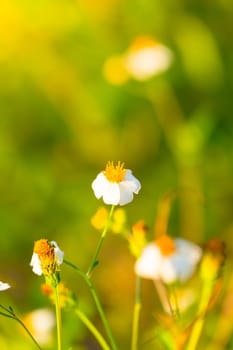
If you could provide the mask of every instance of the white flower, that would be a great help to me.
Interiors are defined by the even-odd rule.
[[[10,285],[8,283],[2,282],[0,280],[0,291],[3,291],[10,288]]]
[[[166,70],[171,64],[173,56],[171,50],[165,46],[159,43],[148,37],[142,37],[135,38],[135,40],[130,47],[124,58],[125,64],[126,69],[131,76],[137,80],[143,81],[148,79],[157,74]]]
[[[105,204],[120,205],[124,205],[131,202],[133,199],[133,193],[138,194],[141,187],[140,182],[132,175],[132,171],[128,169],[124,169],[124,164],[119,162],[115,167],[112,162],[108,162],[105,170],[98,174],[95,180],[93,181],[92,186],[95,195],[98,199],[102,197]]]
[[[54,241],[49,242],[45,239],[41,239],[41,240],[35,242],[33,254],[31,259],[30,266],[32,266],[32,270],[35,274],[39,275],[46,274],[51,274],[55,272],[57,267],[61,265],[63,261],[64,256],[64,252],[59,248],[58,244]]]
[[[47,345],[51,342],[53,331],[56,322],[55,319],[54,314],[51,310],[46,308],[41,308],[43,309],[38,309],[31,312],[24,317],[24,321],[27,327],[30,331],[36,340],[41,344],[46,346]]]
[[[178,238],[173,240],[166,235],[164,235],[156,241],[147,245],[143,250],[141,256],[137,261],[135,265],[135,270],[136,274],[144,278],[153,279],[160,279],[167,283],[171,283],[177,280],[184,282],[190,277],[195,270],[196,266],[201,258],[202,252],[201,248],[195,244],[183,239]]]

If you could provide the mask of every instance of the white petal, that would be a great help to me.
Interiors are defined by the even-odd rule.
[[[58,265],[61,265],[63,261],[64,256],[64,252],[60,249],[56,241],[52,241],[50,242],[54,247],[54,252],[57,262]]]
[[[187,256],[185,257],[184,255],[180,255],[177,253],[170,257],[170,262],[172,265],[175,272],[176,278],[178,280],[183,282],[184,281],[188,279],[192,274],[194,269],[194,265],[189,263]]]
[[[133,193],[129,187],[127,183],[127,182],[124,181],[119,184],[120,195],[120,199],[119,203],[120,205],[124,205],[130,203],[133,199]]]
[[[109,183],[103,173],[104,172],[102,172],[98,174],[96,178],[92,183],[92,188],[97,199],[98,199],[102,196],[106,189],[106,187],[108,184]]]
[[[199,261],[202,255],[202,249],[197,245],[191,242],[184,239],[178,238],[174,240],[176,241],[175,242],[176,250],[178,254],[183,255],[193,264],[197,264]]]
[[[34,253],[33,253],[30,264],[31,267],[32,265],[32,270],[35,274],[40,275],[42,275],[42,272],[40,260],[38,254]]]
[[[160,276],[162,280],[166,283],[170,283],[174,282],[177,278],[177,273],[174,265],[170,258],[164,258],[162,263],[161,265],[160,272]]]
[[[127,171],[125,175],[124,180],[123,182],[128,184],[127,185],[130,189],[133,192],[137,194],[139,193],[137,192],[139,192],[141,188],[141,184],[138,179],[135,179],[137,178],[133,176],[131,170],[127,169]]]
[[[120,201],[120,191],[119,184],[115,183],[108,182],[108,186],[106,186],[106,187],[103,194],[103,200],[105,204],[118,205]]]
[[[161,255],[160,251],[156,245],[157,244],[151,243],[150,242],[143,250],[141,256],[136,262],[135,266],[135,270],[136,274],[144,278],[153,279],[159,278],[159,274],[161,265],[163,259]]]
[[[10,288],[10,285],[7,283],[1,282],[0,280],[0,291],[3,291]]]

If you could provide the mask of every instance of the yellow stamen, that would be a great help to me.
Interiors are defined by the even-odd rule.
[[[112,161],[109,161],[106,166],[106,168],[104,172],[105,177],[111,182],[113,182],[120,183],[124,178],[126,173],[126,169],[124,169],[124,163],[121,163],[119,160],[116,166],[115,167]]]
[[[161,252],[164,256],[168,256],[175,252],[175,245],[174,240],[170,237],[168,235],[164,234],[155,241],[157,246],[159,247]]]
[[[36,241],[34,244],[34,253],[38,254],[39,257],[43,259],[44,258],[50,258],[53,262],[54,258],[54,249],[49,243],[47,239],[43,239]]]

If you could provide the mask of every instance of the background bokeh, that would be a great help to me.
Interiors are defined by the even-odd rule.
[[[175,189],[177,193],[169,223],[169,234],[182,236],[202,245],[211,237],[219,237],[226,241],[229,267],[232,259],[233,207],[233,144],[232,121],[233,99],[232,2],[225,0],[188,1],[110,0],[49,1],[9,0],[1,4],[0,19],[0,261],[0,279],[11,283],[12,289],[1,294],[2,303],[12,303],[22,314],[39,307],[47,306],[49,302],[40,292],[41,279],[32,274],[29,265],[34,241],[43,237],[56,240],[64,251],[67,258],[86,270],[100,234],[91,226],[90,219],[101,204],[92,194],[91,183],[99,171],[103,170],[108,160],[124,161],[142,183],[142,191],[126,209],[129,227],[142,218],[149,227],[148,238],[153,238],[153,231],[159,199],[168,191]],[[122,350],[129,349],[134,292],[133,258],[129,253],[127,242],[117,235],[108,234],[101,255],[101,264],[95,272],[94,281],[98,289],[114,332]],[[130,78],[125,83],[114,85],[104,73],[104,66],[109,57],[124,53],[135,38],[142,35],[148,36],[168,47],[173,52],[173,61],[168,70],[143,81]],[[70,324],[65,330],[67,341],[72,342],[72,349],[98,349],[77,319],[65,314],[66,322]],[[69,287],[75,291],[92,319],[99,322],[86,287],[73,272],[64,266],[62,276]],[[19,348],[19,342],[14,346],[14,335],[9,330],[13,321],[1,318],[1,349]],[[146,295],[145,306],[150,311],[156,303],[156,294],[145,280]],[[143,316],[145,328],[154,319],[150,312]]]

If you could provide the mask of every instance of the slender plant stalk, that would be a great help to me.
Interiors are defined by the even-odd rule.
[[[140,315],[141,307],[141,279],[138,275],[136,278],[136,286],[135,301],[133,317],[132,337],[131,344],[131,350],[137,350],[138,348],[138,332]]]
[[[15,319],[24,329],[32,340],[39,350],[43,350],[42,349],[36,340],[32,335],[28,329],[22,321],[17,317],[15,317]]]
[[[90,277],[91,273],[97,264],[98,263],[97,259],[102,246],[104,240],[112,217],[115,206],[113,205],[112,205],[104,228],[98,243],[94,256],[87,272],[87,276]]]
[[[118,350],[117,346],[114,339],[110,328],[104,312],[101,304],[99,300],[98,296],[92,283],[90,279],[87,275],[87,274],[83,272],[80,268],[66,260],[62,261],[69,266],[75,269],[76,272],[83,278],[87,285],[91,293],[94,300],[101,319],[105,328],[112,350]]]
[[[60,301],[59,292],[58,287],[59,289],[59,285],[57,282],[55,288],[54,286],[55,302],[56,317],[57,335],[57,350],[61,350],[62,348],[62,343],[61,339],[62,339],[61,335],[62,331],[61,312]]]
[[[201,297],[198,310],[198,317],[192,328],[191,334],[187,345],[186,350],[193,350],[197,349],[198,342],[200,338],[204,323],[205,317],[205,313],[208,306],[209,301],[212,294],[213,284],[209,282],[205,283],[204,283]]]
[[[174,313],[169,297],[166,289],[163,283],[160,279],[157,279],[153,280],[153,281],[158,294],[160,301],[165,312],[169,312],[172,316]]]
[[[23,328],[27,333],[31,339],[37,347],[39,350],[43,350],[42,349],[36,340],[30,332],[26,326],[20,318],[18,318],[12,308],[7,308],[2,305],[0,305],[0,307],[6,312],[0,312],[0,315],[16,320]]]
[[[93,335],[96,339],[100,345],[103,350],[111,350],[111,349],[103,337],[93,324],[80,309],[76,309],[75,312],[76,314],[79,318],[85,325]]]

